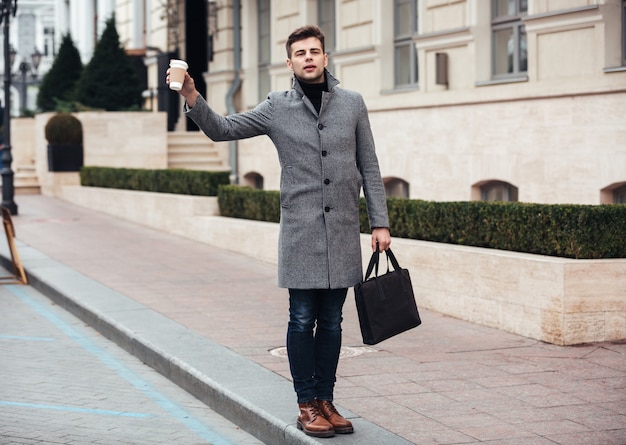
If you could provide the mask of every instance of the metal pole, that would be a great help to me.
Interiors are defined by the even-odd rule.
[[[27,108],[27,81],[26,76],[29,68],[26,62],[21,62],[19,68],[21,76],[20,95],[21,111],[26,110]]]
[[[9,210],[12,215],[17,215],[18,211],[17,205],[14,201],[14,173],[11,168],[12,159],[11,150],[11,140],[10,131],[11,121],[10,117],[11,111],[11,102],[10,98],[11,78],[10,48],[9,37],[9,24],[11,14],[14,14],[17,7],[16,3],[12,6],[12,0],[2,0],[1,18],[4,25],[4,93],[5,100],[3,141],[1,160],[2,162],[2,168],[0,172],[2,179],[2,201],[1,205]]]

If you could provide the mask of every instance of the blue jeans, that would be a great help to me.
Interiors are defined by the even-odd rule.
[[[342,310],[347,294],[347,289],[289,289],[290,299],[290,317],[287,333],[287,349],[291,373],[295,390],[297,395],[298,403],[304,403],[316,399],[332,401],[338,363],[341,346],[341,335]]]

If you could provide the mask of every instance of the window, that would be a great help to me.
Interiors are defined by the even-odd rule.
[[[527,0],[492,0],[492,70],[494,78],[518,77],[527,72],[527,39],[525,27],[521,18],[526,15],[528,10]]]
[[[414,85],[418,83],[418,64],[417,51],[412,37],[418,32],[418,9],[417,0],[394,0],[394,70],[395,74],[394,81],[394,87],[400,87]]]
[[[626,67],[626,0],[622,0],[622,65]]]
[[[626,204],[626,181],[614,183],[600,190],[600,204]]]
[[[383,179],[386,197],[409,198],[409,184],[405,181],[399,178],[393,177]]]
[[[256,172],[250,172],[243,176],[244,181],[244,185],[260,190],[262,190],[264,186],[264,180],[263,176]]]
[[[490,181],[480,185],[480,192],[481,200],[486,201],[502,201],[513,202],[518,201],[518,188],[506,182],[498,181]]]
[[[269,69],[271,64],[271,31],[270,0],[258,0],[258,77],[258,87],[259,101],[264,100],[271,89],[271,81]]]
[[[335,28],[336,24],[335,11],[335,0],[320,0],[318,4],[318,24],[324,33],[325,37],[325,50],[329,55],[329,63],[328,67],[332,72],[332,54],[336,48],[336,32]]]
[[[618,204],[626,204],[626,184],[620,187],[615,189],[613,192],[613,203]]]

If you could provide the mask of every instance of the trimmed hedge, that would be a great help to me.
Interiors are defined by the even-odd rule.
[[[218,203],[221,216],[278,223],[280,220],[280,193],[277,191],[267,191],[259,190],[244,186],[239,186],[230,185],[219,187],[218,198]]]
[[[437,202],[392,198],[387,198],[391,236],[412,239],[489,248],[577,259],[626,258],[626,205],[558,205],[476,201],[468,202]],[[223,216],[274,222],[278,222],[280,218],[280,194],[276,191],[264,191],[238,186],[221,186],[218,193],[219,210]],[[365,201],[361,198],[360,221],[362,233],[370,233]]]
[[[543,204],[475,201],[471,202],[433,202],[389,198],[388,203],[391,233],[397,237],[514,251],[569,258],[581,259],[626,258],[626,205],[555,205]],[[363,201],[361,223],[368,224]]]
[[[159,169],[155,170],[101,167],[88,166],[81,169],[80,174],[81,186],[87,186],[166,193],[194,195],[199,196],[217,196],[219,186],[229,184],[229,172],[217,172],[177,169]]]

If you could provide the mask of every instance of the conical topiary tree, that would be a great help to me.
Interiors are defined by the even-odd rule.
[[[42,111],[53,111],[57,109],[58,105],[58,101],[70,103],[73,99],[74,89],[83,69],[83,65],[79,53],[72,40],[71,36],[68,34],[63,36],[59,51],[55,58],[51,67],[42,79],[37,98],[37,106]]]
[[[142,100],[142,90],[139,79],[130,59],[125,53],[119,42],[119,36],[115,27],[115,18],[113,17],[106,21],[106,26],[95,48],[93,56],[83,71],[76,88],[75,101],[87,107],[112,111],[121,111],[140,107]]]

